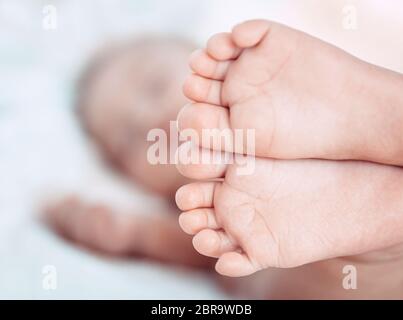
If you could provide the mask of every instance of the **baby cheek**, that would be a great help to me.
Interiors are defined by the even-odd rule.
[[[172,118],[168,120],[175,120],[177,114],[182,107],[189,102],[182,92],[182,84],[180,84],[180,85],[169,88],[161,97],[161,103],[165,106],[164,109],[169,111],[168,112],[171,117]]]
[[[174,165],[151,164],[147,159],[147,150],[146,145],[134,151],[125,160],[126,167],[135,181],[140,184],[157,192],[164,195],[171,194],[176,190],[180,183],[178,182],[181,178]]]

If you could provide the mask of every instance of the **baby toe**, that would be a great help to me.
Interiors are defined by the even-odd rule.
[[[182,133],[188,129],[196,132],[199,137],[203,138],[203,135],[207,137],[198,141],[200,146],[210,149],[231,152],[233,151],[233,132],[230,126],[230,116],[228,108],[202,103],[193,103],[185,106],[178,115],[177,121],[179,130]]]
[[[221,93],[222,91],[222,82],[217,80],[213,80],[202,77],[195,74],[191,74],[186,80],[183,86],[183,92],[185,96],[194,101],[199,102],[203,102],[218,105],[222,105]]]
[[[177,157],[178,161],[177,168],[181,174],[189,178],[202,180],[205,179],[212,179],[221,178],[225,175],[231,154],[199,148],[190,141],[180,145],[177,151]]]
[[[207,54],[205,50],[195,50],[191,55],[189,60],[189,64],[192,70],[197,74],[203,77],[216,80],[223,80],[227,73],[229,67],[232,61],[231,60],[223,61],[217,61]]]
[[[235,45],[233,41],[230,33],[219,33],[214,35],[208,40],[207,45],[207,53],[212,57],[217,60],[221,61],[225,60],[234,59],[238,57],[241,51],[241,49]]]
[[[226,276],[233,277],[239,277],[246,276],[259,271],[259,268],[255,267],[251,261],[246,254],[233,251],[231,252],[227,252],[220,256],[216,264],[216,271],[221,274]]]
[[[213,206],[213,202],[214,194],[215,189],[219,183],[217,182],[197,182],[182,186],[177,192],[175,198],[179,209],[185,211],[194,209],[199,208],[208,208]]]
[[[197,209],[189,211],[182,213],[179,217],[179,223],[184,232],[193,235],[199,232],[204,229],[218,229],[219,227],[215,216],[214,209],[210,208],[200,208],[202,209]]]
[[[218,257],[224,253],[231,251],[236,249],[236,246],[224,231],[217,231],[209,229],[204,229],[195,235],[193,239],[193,245],[196,250],[201,254],[211,257]]]

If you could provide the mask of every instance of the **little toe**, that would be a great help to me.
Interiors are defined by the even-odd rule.
[[[186,211],[199,208],[208,208],[213,207],[214,192],[219,182],[197,182],[185,185],[178,189],[175,199],[178,206],[180,210]]]
[[[224,231],[217,231],[209,229],[205,229],[196,234],[193,239],[193,245],[196,250],[201,254],[211,257],[218,257],[227,252],[232,251],[236,249],[236,246]]]
[[[233,59],[237,58],[241,52],[240,48],[236,46],[232,39],[231,33],[219,33],[214,35],[208,40],[207,45],[207,53],[213,58],[220,61],[226,60]]]
[[[233,131],[230,126],[230,114],[228,108],[202,103],[193,103],[185,106],[178,115],[177,122],[179,130],[182,133],[189,129],[196,132],[199,137],[207,136],[206,133],[208,133],[208,138],[205,138],[198,141],[200,146],[211,149],[222,151],[232,152],[234,150],[233,145]]]
[[[256,267],[255,267],[246,254],[237,252],[233,251],[229,252],[223,254],[218,260],[215,267],[217,272],[223,275],[233,277],[240,277],[250,275],[260,270]]]
[[[222,105],[221,93],[222,91],[222,82],[217,80],[208,79],[195,74],[191,74],[185,81],[183,88],[183,92],[185,96],[194,101],[199,102],[204,102],[217,105]]]
[[[223,80],[227,73],[229,67],[232,61],[231,60],[223,61],[217,61],[207,54],[205,50],[200,49],[193,52],[190,57],[189,64],[192,70],[197,74],[203,77],[216,80]]]
[[[179,224],[184,232],[188,234],[193,235],[199,232],[204,229],[218,229],[219,227],[215,216],[214,209],[210,208],[199,208],[201,209],[196,209],[182,213],[179,217]]]
[[[244,22],[235,26],[232,31],[232,38],[233,42],[237,46],[241,48],[246,48],[251,47],[256,45],[267,35],[270,30],[272,23],[266,20],[250,20],[245,22]]]
[[[177,151],[177,158],[178,162],[177,167],[178,171],[183,175],[189,178],[202,180],[205,179],[212,179],[223,178],[227,169],[228,164],[230,161],[231,154],[199,148],[190,141],[180,145]]]

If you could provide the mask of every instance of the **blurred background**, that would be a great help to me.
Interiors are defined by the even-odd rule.
[[[90,199],[101,199],[121,208],[145,205],[159,205],[160,199],[113,172],[100,158],[98,152],[82,131],[75,116],[74,107],[78,77],[98,48],[120,40],[134,39],[150,33],[184,38],[201,47],[212,33],[230,30],[233,25],[246,19],[263,18],[279,21],[308,32],[336,45],[370,62],[403,72],[403,19],[403,3],[394,1],[363,0],[359,1],[277,0],[206,0],[202,1],[122,0],[46,0],[0,0],[0,298],[53,299],[65,298],[160,299],[210,299],[231,297],[217,285],[211,274],[145,260],[121,259],[95,254],[66,242],[46,227],[38,217],[43,202],[52,197],[65,193],[78,193]],[[44,287],[44,279],[50,270],[57,270],[57,288]]]

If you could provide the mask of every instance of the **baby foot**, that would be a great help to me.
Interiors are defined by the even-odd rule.
[[[403,172],[400,168],[355,161],[334,162],[323,160],[278,160],[259,158],[255,159],[255,169],[252,175],[236,175],[237,164],[179,164],[178,168],[182,174],[190,178],[201,179],[213,179],[222,178],[223,181],[202,181],[186,185],[179,189],[176,196],[177,205],[183,212],[180,217],[180,225],[185,232],[194,235],[193,244],[198,252],[207,256],[219,258],[215,268],[220,274],[231,276],[244,276],[269,267],[294,267],[309,263],[334,257],[354,255],[394,245],[403,241],[403,203],[401,196],[403,181]],[[189,151],[184,143],[179,149],[180,153]],[[201,153],[211,153],[206,149],[202,149]],[[201,154],[207,159],[211,155]]]
[[[201,132],[202,128],[227,129],[243,129],[254,128],[256,135],[256,156],[289,159],[301,158],[358,159],[391,164],[403,164],[403,136],[401,128],[403,121],[403,77],[399,74],[368,64],[335,47],[306,34],[276,23],[262,20],[253,20],[238,25],[229,33],[218,33],[208,41],[206,49],[195,52],[190,58],[190,65],[194,72],[186,81],[184,87],[185,96],[196,102],[185,107],[178,117],[180,130],[191,128]],[[219,149],[232,152],[235,146]],[[201,145],[207,149],[206,141],[202,141]]]

